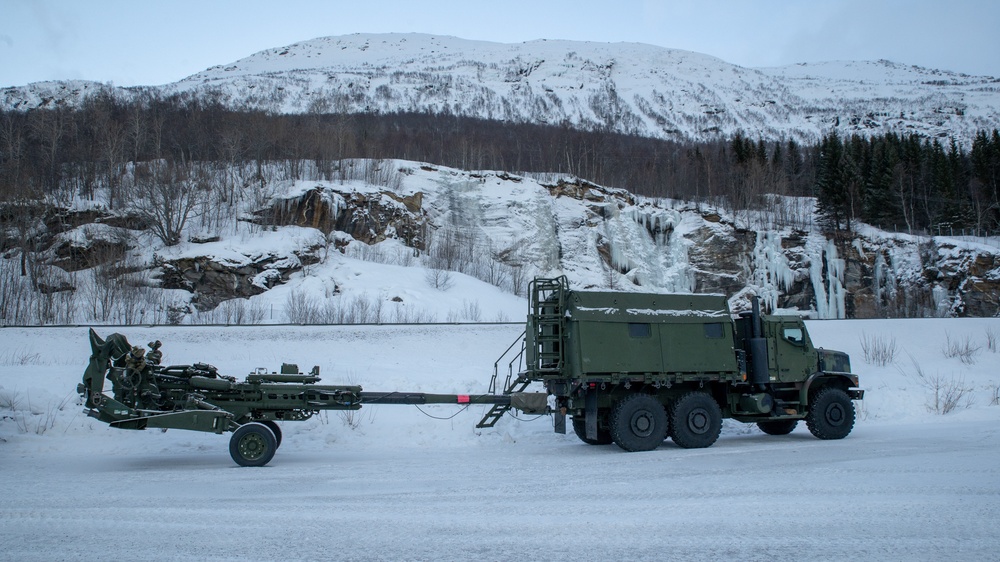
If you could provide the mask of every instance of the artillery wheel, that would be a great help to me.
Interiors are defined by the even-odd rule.
[[[630,452],[655,450],[665,439],[668,429],[668,419],[663,405],[655,398],[647,394],[636,393],[627,396],[618,401],[610,417],[610,434],[614,442],[623,449]]]
[[[230,453],[234,461],[241,466],[250,466],[257,467],[266,465],[273,457],[277,447],[275,435],[268,426],[258,422],[251,422],[241,426],[233,433],[230,443]]]
[[[263,424],[269,428],[275,436],[276,444],[275,449],[280,448],[282,441],[282,433],[280,428],[276,422],[271,420],[260,420],[259,423]]]
[[[775,436],[786,435],[792,432],[797,427],[798,420],[776,420],[774,421],[767,421],[757,422],[757,425],[760,430],[766,434]]]
[[[670,436],[677,445],[683,448],[704,448],[709,447],[716,442],[721,432],[722,418],[721,410],[717,402],[706,392],[693,391],[681,396],[672,404],[670,422],[671,429]]]
[[[590,445],[606,445],[613,442],[611,431],[606,429],[598,429],[597,439],[588,439],[586,435],[586,424],[584,418],[578,418],[574,417],[572,420],[573,429],[578,438],[583,442]]]
[[[826,440],[841,439],[847,436],[851,431],[855,422],[855,409],[853,403],[848,395],[844,390],[834,387],[827,387],[822,389],[813,396],[809,413],[806,418],[808,428],[815,437]]]

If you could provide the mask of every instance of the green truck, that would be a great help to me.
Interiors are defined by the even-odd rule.
[[[852,401],[864,398],[845,353],[814,348],[801,318],[761,315],[755,302],[752,311],[732,318],[724,295],[654,294],[570,290],[566,277],[534,279],[529,286],[529,313],[524,334],[497,361],[489,391],[476,395],[364,391],[358,385],[321,385],[318,366],[305,375],[293,364],[284,364],[279,372],[259,369],[239,381],[204,363],[162,366],[159,340],[148,344],[149,351],[130,344],[124,335],[113,334],[104,339],[90,329],[91,356],[78,389],[88,415],[119,429],[169,428],[231,434],[230,455],[241,466],[263,466],[270,461],[283,440],[278,422],[302,421],[323,410],[356,410],[367,404],[482,404],[490,407],[477,427],[493,427],[511,408],[531,414],[551,414],[556,432],[567,433],[567,416],[580,440],[595,445],[615,443],[627,451],[652,451],[669,437],[682,448],[709,447],[719,438],[723,417],[756,424],[767,434],[789,434],[803,418],[812,433],[822,439],[840,439],[851,433],[856,415]],[[503,387],[498,386],[499,364],[511,354]]]
[[[724,295],[639,293],[570,290],[566,277],[536,279],[529,284],[530,309],[521,353],[515,360],[524,367],[514,376],[510,369],[504,391],[519,392],[535,382],[544,385],[557,432],[565,432],[567,415],[578,438],[591,445],[615,443],[629,452],[655,449],[668,437],[681,448],[710,447],[720,435],[723,417],[756,424],[763,432],[777,436],[790,433],[801,419],[819,439],[840,439],[850,434],[856,417],[852,400],[864,399],[857,375],[851,373],[847,354],[814,347],[802,320],[795,316],[763,316],[755,299],[751,310],[733,318]],[[491,427],[510,406],[498,404],[479,422],[481,427]]]

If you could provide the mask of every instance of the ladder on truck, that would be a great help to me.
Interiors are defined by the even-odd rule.
[[[520,351],[507,365],[507,374],[503,387],[503,394],[507,395],[523,391],[533,380],[532,374],[539,372],[556,372],[562,369],[564,361],[563,337],[565,326],[564,318],[568,288],[568,279],[564,276],[551,279],[539,278],[529,282],[530,308],[530,315],[525,332],[504,353],[494,364],[494,372],[489,389],[489,393],[496,393],[500,363],[511,351],[520,340],[524,342]],[[513,406],[508,404],[494,404],[477,425],[477,428],[492,428]],[[520,364],[521,358],[525,359],[526,369],[514,377],[514,363]]]
[[[568,280],[564,275],[557,278],[537,278],[528,285],[531,298],[531,316],[528,329],[532,330],[532,335],[525,340],[531,347],[527,354],[528,362],[528,369],[538,372],[559,372],[564,366],[564,339],[566,304],[568,289]]]

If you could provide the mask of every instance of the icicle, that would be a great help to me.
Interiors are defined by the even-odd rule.
[[[881,306],[883,302],[883,289],[885,282],[886,270],[886,266],[884,258],[881,252],[877,252],[875,258],[873,266],[873,273],[872,288],[874,300],[876,306]]]
[[[787,258],[781,246],[781,237],[775,233],[767,232],[761,232],[757,239],[752,256],[752,276],[753,284],[757,286],[760,297],[764,300],[765,306],[771,310],[777,309],[778,299],[782,292],[786,292],[793,286],[795,278],[795,271],[791,269]]]
[[[846,261],[838,257],[838,252],[833,240],[829,240],[828,245],[829,261],[832,265],[828,267],[829,279],[829,285],[831,288],[831,308],[833,308],[833,318],[841,319],[846,317],[846,289],[843,284],[844,273],[846,269]]]
[[[845,268],[845,260],[839,258],[835,243],[831,240],[827,240],[825,246],[821,248],[819,254],[812,257],[810,265],[810,277],[816,297],[817,315],[820,319],[846,318],[846,290],[843,284],[843,276]],[[822,275],[825,263],[826,275]]]
[[[935,306],[935,314],[939,317],[948,317],[951,308],[951,304],[948,291],[945,287],[940,284],[936,284],[932,289],[932,296]]]

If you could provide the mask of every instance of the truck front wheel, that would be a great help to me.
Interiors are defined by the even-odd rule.
[[[610,417],[611,435],[613,441],[623,449],[629,452],[654,450],[666,439],[668,427],[668,419],[663,405],[655,398],[649,395],[637,393],[626,396],[617,403]]]
[[[708,393],[695,391],[680,396],[672,406],[670,420],[671,432],[670,436],[677,445],[683,448],[706,448],[715,443],[721,433],[722,419],[721,409],[716,401]]]
[[[811,433],[817,438],[826,440],[841,439],[847,436],[851,431],[855,422],[855,411],[854,406],[849,396],[844,390],[834,387],[826,387],[817,392],[811,401],[810,410],[806,418],[807,426]]]

